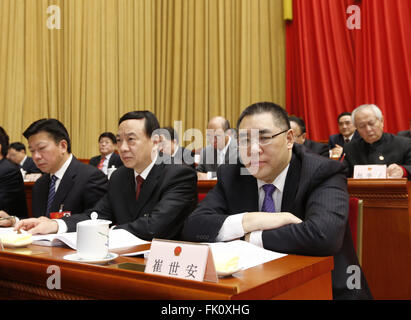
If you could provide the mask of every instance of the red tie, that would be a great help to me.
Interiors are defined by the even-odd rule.
[[[136,200],[138,200],[139,195],[142,185],[144,181],[144,180],[139,174],[136,178],[137,185],[136,192]]]
[[[105,161],[105,156],[103,156],[100,161],[97,167],[99,170],[102,170],[104,161]]]

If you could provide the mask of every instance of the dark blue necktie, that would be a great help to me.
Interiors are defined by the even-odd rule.
[[[261,211],[264,212],[276,212],[275,207],[275,206],[272,195],[276,188],[273,184],[266,184],[261,187],[264,189],[265,195]]]
[[[51,179],[51,183],[50,184],[48,197],[47,204],[47,209],[46,214],[49,218],[50,214],[51,204],[53,203],[55,196],[55,183],[58,178],[56,177],[58,176],[53,175]]]

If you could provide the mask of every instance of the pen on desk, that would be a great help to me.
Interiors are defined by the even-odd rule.
[[[59,210],[60,213],[64,211],[63,210],[64,204],[61,204]]]
[[[341,164],[342,163],[344,159],[346,154],[344,153],[340,160]]]

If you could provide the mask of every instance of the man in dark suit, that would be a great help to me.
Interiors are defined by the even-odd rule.
[[[115,147],[117,142],[114,134],[110,132],[103,132],[99,137],[99,149],[100,155],[94,157],[90,159],[89,164],[96,167],[107,175],[109,168],[118,168],[123,165],[119,155],[115,151]]]
[[[179,141],[177,132],[171,127],[165,127],[160,129],[159,134],[160,138],[159,147],[160,154],[158,155],[163,158],[163,162],[167,164],[184,164],[189,166],[195,169],[194,156],[194,152],[187,149],[179,145]],[[166,155],[166,157],[162,157],[162,155]]]
[[[26,152],[26,148],[23,143],[19,142],[15,142],[10,144],[7,155],[7,159],[8,159],[14,163],[22,169],[28,174],[37,173],[41,173],[41,172],[36,166],[32,158],[27,156]]]
[[[410,138],[411,138],[411,121],[410,119],[409,126],[410,124],[410,129],[408,130],[398,132],[398,134],[396,135],[405,137]]]
[[[108,193],[92,208],[79,215],[61,219],[65,224],[65,230],[74,231],[78,222],[89,218],[93,211],[97,212],[99,218],[111,220],[118,228],[122,228],[145,240],[150,240],[154,237],[172,239],[178,237],[184,220],[193,210],[197,202],[197,179],[195,170],[187,166],[157,163],[159,137],[151,134],[160,127],[156,117],[150,111],[134,111],[126,114],[119,120],[119,126],[117,138],[118,149],[124,165],[114,172],[109,183]],[[49,233],[60,232],[62,226],[47,220],[29,219],[21,221],[17,228],[29,229],[33,233]]]
[[[218,116],[211,119],[208,124],[207,129],[207,142],[210,144],[203,148],[200,155],[200,161],[196,169],[198,172],[198,179],[207,179],[207,172],[211,173],[212,177],[215,177],[218,168],[221,164],[236,163],[238,156],[237,143],[235,137],[229,133],[230,127],[229,121],[223,117]]]
[[[290,122],[291,128],[294,132],[294,142],[300,144],[304,145],[307,149],[315,153],[325,157],[329,157],[328,145],[307,139],[306,138],[306,129],[305,122],[301,118],[294,116],[289,116],[289,120]]]
[[[333,158],[340,158],[342,154],[344,145],[350,141],[359,139],[360,137],[352,121],[351,112],[343,112],[338,116],[337,120],[340,133],[338,134],[330,135],[328,144],[330,152],[330,156]]]
[[[33,189],[32,212],[35,217],[41,217],[46,220],[52,212],[57,212],[61,209],[74,215],[83,212],[87,209],[95,205],[97,201],[101,199],[107,190],[107,178],[102,172],[91,166],[82,163],[75,158],[71,153],[71,143],[67,130],[61,122],[55,119],[41,119],[33,123],[27,128],[23,134],[28,140],[29,148],[36,166],[44,173],[35,183]],[[56,219],[55,222],[60,223],[60,219]]]
[[[218,183],[208,194],[186,221],[183,231],[184,240],[207,242],[228,241],[244,237],[245,240],[269,250],[283,253],[322,256],[334,255],[335,264],[332,277],[334,299],[350,299],[370,297],[365,279],[361,277],[361,289],[348,290],[347,285],[347,266],[358,264],[347,222],[348,218],[349,199],[344,168],[342,164],[317,155],[294,143],[294,136],[285,110],[275,104],[266,102],[252,105],[242,112],[238,121],[239,137],[239,152],[243,165],[222,165],[218,171]]]
[[[16,216],[20,218],[27,216],[27,206],[25,197],[24,186],[22,175],[18,167],[9,161],[6,157],[9,145],[9,138],[4,129],[0,126],[0,218],[11,218],[8,220],[4,220],[0,221],[0,227],[12,226],[16,220]]]
[[[352,112],[353,121],[361,138],[357,140],[352,141],[344,146],[344,162],[349,168],[348,175],[353,177],[354,165],[383,164],[387,164],[387,178],[398,178],[407,177],[411,180],[411,140],[407,138],[384,132],[384,119],[381,111],[376,105],[370,104],[366,104],[358,107]]]

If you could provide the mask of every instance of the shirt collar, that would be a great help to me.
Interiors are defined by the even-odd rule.
[[[176,157],[174,156],[176,155],[179,148],[179,146],[177,145],[172,156],[172,157]]]
[[[285,182],[289,167],[289,163],[284,170],[278,175],[272,183],[276,188],[276,189],[282,193],[284,189]],[[267,183],[261,180],[257,179],[257,182],[259,190],[261,189],[263,185],[267,184]]]
[[[141,174],[137,173],[134,169],[134,173],[136,179],[139,174],[145,181],[150,172],[157,160],[158,155],[156,153],[156,156],[154,160],[145,168]]]
[[[23,165],[27,158],[27,154],[20,163],[20,166],[24,166]]]
[[[109,154],[105,156],[104,156],[106,160],[110,160],[110,158],[114,152],[113,152]],[[103,157],[103,156],[102,155],[102,157]]]
[[[72,160],[73,156],[71,153],[69,157],[65,162],[60,168],[54,175],[59,179],[61,180],[63,177],[66,171]],[[51,175],[50,176],[51,178]]]
[[[222,153],[224,154],[226,153],[229,146],[231,142],[231,136],[229,136],[229,139],[226,145],[223,150],[220,151],[218,148],[217,151],[218,153]]]

